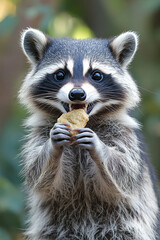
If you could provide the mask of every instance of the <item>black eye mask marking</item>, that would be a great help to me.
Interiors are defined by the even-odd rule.
[[[125,91],[123,87],[118,83],[116,81],[112,76],[111,74],[107,74],[100,72],[102,71],[96,70],[90,73],[89,73],[91,77],[89,79],[90,83],[95,87],[100,94],[101,98],[101,101],[104,101],[112,99],[113,100],[123,100],[125,97]]]
[[[63,102],[63,100],[59,99],[57,99],[57,94],[61,87],[63,87],[68,81],[72,81],[74,83],[75,80],[73,76],[71,79],[71,75],[70,72],[66,69],[60,69],[51,74],[46,74],[40,81],[35,84],[33,84],[31,90],[31,94],[35,103],[38,104],[40,108],[42,108],[47,111],[47,109],[51,111],[52,106],[54,108],[50,102],[47,103],[47,100],[51,100],[61,102],[64,108],[68,113],[69,109],[70,111],[68,103]],[[90,69],[86,75],[85,80],[86,82],[86,80],[96,88],[100,95],[100,99],[98,99],[94,102],[89,103],[87,107],[87,113],[90,113],[94,107],[97,101],[106,102],[110,100],[115,100],[124,101],[125,97],[125,91],[123,87],[119,84],[116,81],[112,76],[111,74],[106,74],[99,70],[98,69],[94,70]],[[37,100],[41,98],[41,99],[46,100],[45,102],[43,101]],[[84,81],[83,77],[82,79],[80,79],[79,83],[80,85],[80,81]],[[123,102],[120,104],[123,105]]]
[[[66,84],[69,79],[70,75],[68,71],[69,70],[61,69],[60,69],[55,72],[51,74],[47,74],[37,83],[32,85],[31,94],[34,98],[42,98],[55,100],[56,98],[57,100],[56,95],[60,88],[65,84]]]

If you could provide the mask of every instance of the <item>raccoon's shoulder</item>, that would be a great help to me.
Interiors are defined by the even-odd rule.
[[[127,130],[141,129],[141,125],[135,118],[128,114],[126,110],[124,109],[121,110],[116,112],[111,115],[106,115],[102,117],[100,115],[99,119],[98,117],[95,117],[91,120],[93,121],[88,122],[88,125],[89,127],[97,129],[99,131],[104,132],[105,129],[109,131],[113,131],[114,128],[117,132],[118,131],[121,129],[129,129]]]

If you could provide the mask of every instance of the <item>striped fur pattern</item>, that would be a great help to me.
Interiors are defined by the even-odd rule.
[[[129,32],[105,42],[105,40],[56,40],[54,52],[55,57],[52,52],[52,40],[37,30],[29,29],[22,34],[22,47],[32,65],[32,70],[27,76],[20,91],[20,98],[22,103],[27,106],[31,113],[25,124],[29,131],[26,143],[22,152],[23,160],[23,174],[25,178],[25,184],[28,194],[28,199],[27,203],[29,208],[28,227],[25,234],[28,240],[70,240],[103,240],[159,240],[160,236],[157,230],[160,226],[158,221],[159,213],[157,188],[151,172],[151,167],[144,152],[140,135],[139,124],[128,114],[128,110],[134,108],[139,101],[139,93],[135,83],[129,74],[126,68],[132,59],[137,47],[137,38],[135,33]],[[57,125],[55,120],[64,112],[69,111],[69,106],[80,102],[71,102],[68,97],[69,92],[76,87],[81,87],[86,93],[86,99],[81,104],[86,104],[90,119],[85,129],[81,129],[73,145],[68,144],[67,126]],[[66,69],[66,81],[55,83],[50,75],[60,69]],[[94,82],[90,77],[90,68],[102,71],[105,82]],[[95,41],[107,49],[105,60],[100,47],[95,54],[93,52]],[[74,52],[70,52],[71,46],[75,47]],[[29,47],[32,42],[33,48]],[[78,55],[79,59],[74,57]],[[60,51],[62,51],[60,59]]]

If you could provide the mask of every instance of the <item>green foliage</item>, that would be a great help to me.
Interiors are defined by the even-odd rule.
[[[0,178],[0,197],[1,195],[0,202],[0,212],[9,211],[13,212],[15,214],[19,214],[21,212],[23,204],[22,203],[22,195],[14,185],[5,178]]]
[[[24,211],[24,203],[23,198],[24,200],[23,192],[21,186],[22,180],[21,182],[20,173],[21,169],[20,164],[20,159],[17,153],[20,153],[20,149],[22,142],[22,137],[24,133],[23,129],[20,127],[22,123],[22,117],[25,117],[24,111],[16,104],[13,107],[11,116],[6,125],[1,135],[0,154],[0,235],[0,239],[6,240],[11,239],[17,235],[17,231],[19,232],[23,225],[24,215],[23,217]]]
[[[11,240],[11,238],[7,231],[2,228],[0,228],[0,239],[7,240]]]

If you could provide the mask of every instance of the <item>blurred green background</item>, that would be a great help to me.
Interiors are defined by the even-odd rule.
[[[160,163],[159,159],[160,153],[160,52],[160,0],[116,0],[112,1],[102,0],[20,0],[0,0],[0,240],[21,239],[21,233],[25,226],[25,209],[24,205],[25,193],[23,192],[22,179],[19,174],[21,169],[19,153],[22,145],[25,132],[22,126],[23,120],[27,115],[26,111],[17,103],[17,92],[26,73],[28,68],[27,62],[20,48],[20,32],[27,27],[31,27],[38,28],[53,37],[62,37],[66,36],[78,38],[98,37],[105,38],[120,34],[122,32],[129,30],[136,31],[140,37],[139,51],[130,67],[130,71],[136,80],[142,96],[142,102],[140,107],[135,111],[135,115],[143,125],[142,130],[145,136],[151,160],[160,178]]]

